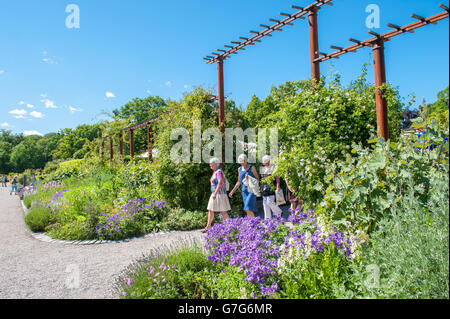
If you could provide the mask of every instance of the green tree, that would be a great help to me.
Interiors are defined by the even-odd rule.
[[[10,153],[11,155],[12,146],[9,142],[1,141],[0,142],[0,173],[4,173],[2,174],[8,173],[11,171],[10,162]]]
[[[15,171],[22,172],[27,169],[42,169],[45,165],[46,161],[42,147],[42,143],[38,143],[43,137],[35,136],[29,136],[25,137],[23,141],[12,149],[10,162]]]

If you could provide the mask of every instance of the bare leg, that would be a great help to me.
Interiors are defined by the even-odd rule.
[[[221,212],[223,219],[226,220],[230,217],[229,216],[227,212]]]
[[[299,200],[298,203],[298,207],[299,211],[301,211],[303,206],[304,202],[303,200]]]
[[[208,220],[207,225],[205,229],[209,229],[210,228],[212,223],[214,219],[214,213],[213,211],[209,211],[208,216]]]
[[[295,211],[297,204],[297,202],[293,201],[291,203],[291,210],[294,211]]]

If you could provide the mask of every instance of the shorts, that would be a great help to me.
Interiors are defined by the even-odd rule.
[[[17,192],[18,191],[18,187],[16,186],[12,186],[12,190],[13,192],[16,191]]]

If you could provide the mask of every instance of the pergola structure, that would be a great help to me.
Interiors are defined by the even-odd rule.
[[[134,158],[135,154],[134,153],[134,131],[141,128],[146,127],[147,129],[147,144],[148,158],[150,162],[153,160],[152,152],[153,146],[153,124],[158,121],[160,120],[160,116],[156,116],[156,117],[149,119],[145,120],[127,128],[122,131],[127,132],[128,132],[130,136],[130,154],[131,158]]]
[[[129,133],[130,139],[130,157],[133,159],[135,156],[134,141],[134,134],[135,130],[145,127],[147,128],[147,140],[148,160],[151,162],[153,159],[152,153],[153,143],[153,124],[160,120],[160,116],[158,116],[153,118],[145,120],[124,129],[120,132],[119,137],[119,148],[120,156],[123,157],[123,132]],[[113,142],[113,136],[109,136],[102,139],[101,153],[101,157],[104,158],[105,141],[108,140],[110,141],[110,161],[113,161],[114,157]]]
[[[445,11],[441,13],[428,18],[413,14],[410,16],[419,21],[402,27],[389,23],[386,25],[394,30],[383,34],[379,34],[372,31],[368,31],[373,37],[364,41],[360,41],[350,38],[355,44],[345,48],[334,46],[330,47],[338,51],[328,54],[319,52],[317,14],[321,7],[325,5],[332,5],[332,0],[318,0],[304,8],[292,5],[292,8],[299,11],[291,14],[287,13],[280,13],[280,15],[286,17],[282,20],[270,19],[270,21],[276,23],[271,26],[262,24],[259,26],[265,28],[261,31],[249,31],[255,35],[249,38],[245,37],[240,37],[241,41],[234,41],[230,43],[234,45],[225,45],[226,50],[222,49],[215,50],[221,53],[214,52],[204,58],[208,64],[217,63],[218,69],[218,91],[219,111],[219,124],[223,133],[225,129],[223,62],[233,54],[237,54],[241,50],[245,50],[245,47],[262,41],[261,39],[268,36],[271,37],[274,31],[282,31],[282,27],[293,25],[293,22],[299,19],[305,19],[306,14],[308,16],[310,51],[311,79],[315,82],[320,82],[320,63],[333,58],[338,58],[339,56],[349,52],[354,52],[358,49],[367,46],[372,47],[374,59],[376,94],[377,124],[379,129],[377,133],[387,141],[389,137],[387,110],[387,103],[380,89],[386,82],[385,60],[384,53],[384,43],[393,37],[402,34],[406,32],[413,33],[415,29],[430,24],[434,24],[443,19],[448,18],[449,14],[449,8],[442,4],[438,6]]]

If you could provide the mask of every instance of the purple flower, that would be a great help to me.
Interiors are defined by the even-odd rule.
[[[124,283],[125,282],[127,286],[129,286],[133,283],[133,279],[129,278],[125,278],[127,279],[124,279]]]

